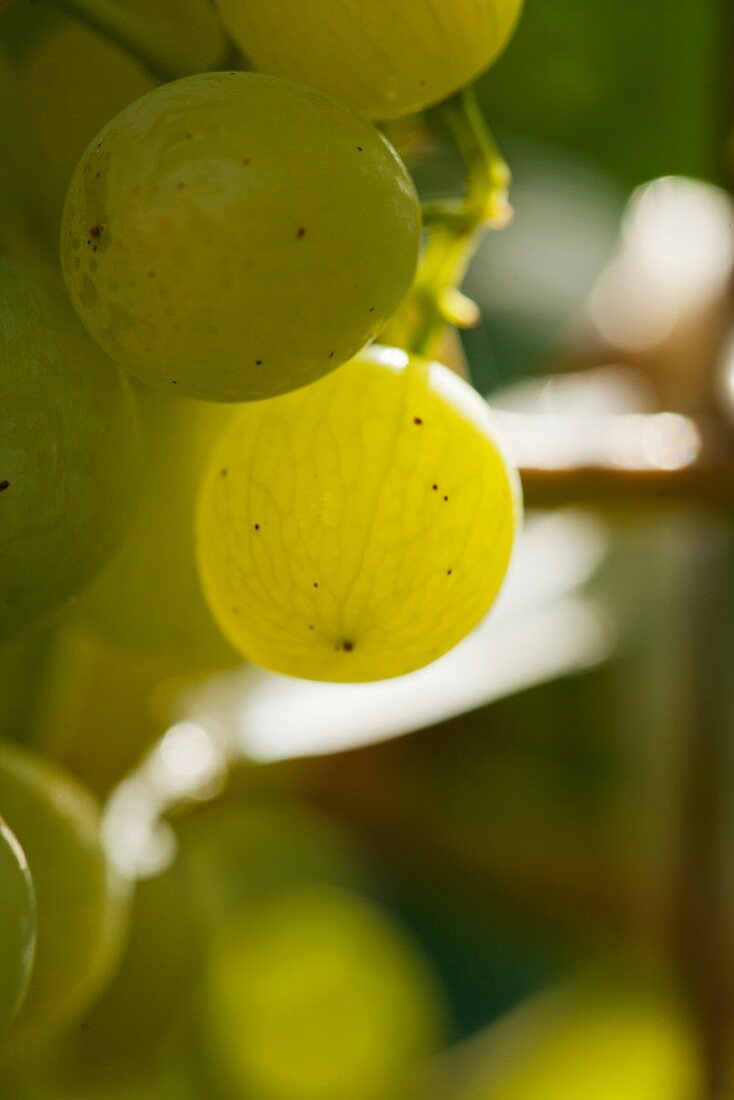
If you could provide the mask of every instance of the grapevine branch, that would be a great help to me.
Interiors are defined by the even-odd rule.
[[[436,354],[447,325],[470,326],[478,321],[478,309],[458,289],[484,232],[489,227],[502,228],[512,217],[508,197],[510,173],[489,131],[471,86],[438,108],[453,137],[466,166],[466,190],[463,198],[428,203],[423,206],[423,219],[428,236],[416,279],[410,293],[381,336],[381,342],[402,347],[415,354],[430,357]]]

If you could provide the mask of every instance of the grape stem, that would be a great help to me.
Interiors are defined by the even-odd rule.
[[[428,237],[413,288],[381,337],[381,341],[403,347],[414,354],[429,356],[436,354],[448,324],[466,328],[478,322],[478,308],[458,290],[471,260],[485,231],[489,228],[502,228],[509,222],[512,213],[508,198],[510,172],[492,137],[476,98],[474,89],[470,87],[449,100],[438,109],[453,137],[466,166],[466,191],[460,200],[445,200],[423,204],[423,219]]]
[[[195,52],[170,39],[161,29],[118,0],[52,0],[56,5],[132,55],[146,68],[153,77],[162,81],[168,81],[205,70],[208,66],[206,60],[196,56]],[[0,0],[0,5],[7,1]]]

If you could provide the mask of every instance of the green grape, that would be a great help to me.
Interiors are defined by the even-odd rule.
[[[100,844],[97,807],[91,797],[73,779],[40,759],[3,743],[0,747],[0,809],[25,851],[36,892],[37,910],[37,939],[35,960],[28,993],[8,1040],[40,1036],[66,1024],[86,1006],[108,976],[118,945],[125,892],[124,885],[112,874]]]
[[[325,379],[301,391],[239,409],[216,450],[201,492],[197,529],[199,563],[206,595],[223,630],[241,652],[257,663],[280,672],[320,680],[358,681],[388,678],[417,669],[447,651],[480,621],[495,598],[508,564],[520,509],[515,480],[494,439],[490,414],[474,390],[441,365],[407,357],[402,351],[373,348]]]
[[[22,123],[22,136],[17,155],[8,159],[18,163],[23,179],[25,216],[58,270],[58,242],[64,199],[76,163],[98,130],[127,105],[156,86],[156,82],[132,55],[78,20],[52,11],[53,18],[42,32],[33,37],[14,67],[13,76],[18,115]],[[182,7],[180,0],[126,0],[125,7],[138,12],[168,40],[194,41],[204,67],[216,68],[225,50],[223,30],[205,0],[190,0]],[[34,3],[34,24],[49,16],[49,4]],[[18,12],[14,22],[23,20],[23,12]]]
[[[0,817],[0,1036],[4,1033],[16,1015],[26,990],[32,967],[35,941],[35,900],[32,882],[25,855],[13,833]]]
[[[121,549],[84,594],[78,605],[78,614],[110,642],[128,651],[169,658],[179,669],[230,666],[238,660],[215,623],[201,593],[194,555],[195,500],[201,476],[214,444],[231,415],[231,407],[191,401],[140,386],[137,394],[142,426],[144,461],[140,500],[130,531]]]
[[[462,1086],[452,1081],[451,1095],[458,1100],[537,1100],[543,1096],[571,1100],[655,1100],[684,1100],[702,1093],[693,1037],[678,1006],[661,996],[630,989],[629,982],[623,991],[601,985],[568,989],[567,993],[529,1004],[514,1016],[488,1029],[484,1045],[481,1038],[475,1039],[474,1058],[464,1065],[467,1079]]]
[[[103,356],[79,324],[61,291],[8,261],[0,260],[0,375],[3,385],[2,428],[0,435],[0,641],[11,638],[63,604],[91,578],[109,556],[125,527],[136,486],[137,432],[133,397],[121,372]]]
[[[434,1048],[440,1031],[439,999],[429,972],[420,954],[381,913],[359,897],[324,887],[279,894],[252,904],[226,926],[213,951],[206,984],[208,1031],[216,1060],[237,1089],[237,1095],[262,1097],[268,1100],[387,1100],[400,1094],[416,1061]]]
[[[413,184],[397,155],[372,125],[326,95],[269,76],[222,72],[189,77],[157,89],[128,107],[102,130],[78,164],[67,196],[62,233],[62,266],[72,302],[90,331],[110,355],[144,381],[198,398],[225,401],[257,400],[304,385],[339,366],[377,333],[410,286],[417,258],[420,215]]]
[[[64,199],[76,163],[91,139],[111,117],[155,85],[134,59],[78,21],[63,19],[38,38],[16,66],[13,74],[18,111],[23,123],[23,149],[19,158],[24,187],[24,198],[26,214],[58,267],[58,242]]]
[[[369,117],[389,119],[415,112],[443,99],[470,83],[499,56],[514,30],[523,0],[412,0],[407,5],[404,0],[342,0],[337,4],[324,0],[218,0],[223,21],[250,63],[257,69],[312,85],[338,97]]]

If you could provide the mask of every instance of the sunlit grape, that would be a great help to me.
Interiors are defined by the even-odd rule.
[[[267,75],[222,72],[185,78],[156,90],[123,111],[98,134],[76,168],[66,202],[61,246],[64,275],[73,304],[90,331],[110,355],[144,381],[198,398],[232,401],[263,398],[304,385],[339,366],[379,331],[410,285],[416,264],[420,216],[414,188],[400,159],[372,125],[328,96]]]
[[[426,1055],[438,1040],[440,1013],[436,991],[425,963],[411,943],[376,908],[355,896],[323,888],[280,894],[245,908],[224,930],[213,952],[206,989],[212,1047],[224,1072],[243,1095],[265,1097],[269,1100],[386,1100],[400,1094],[419,1057]]]
[[[237,657],[216,625],[202,595],[194,555],[195,502],[199,484],[213,447],[231,415],[231,407],[181,399],[143,386],[136,387],[142,427],[143,459],[140,500],[131,528],[118,552],[79,600],[78,615],[112,643],[128,651],[167,658],[178,668],[219,667],[237,663]]]
[[[97,807],[89,795],[67,775],[38,758],[4,744],[0,748],[0,805],[6,820],[26,854],[36,894],[37,912],[37,939],[35,959],[27,995],[8,1040],[18,1041],[65,1025],[80,1012],[108,975],[118,941],[124,888],[112,874],[99,843]]]
[[[337,96],[370,117],[388,119],[414,112],[445,98],[466,85],[493,62],[505,46],[514,29],[523,0],[393,0],[341,0],[338,4],[325,0],[218,0],[223,20],[250,63],[257,69],[307,83]]]
[[[32,882],[24,853],[14,835],[0,818],[0,1036],[4,1033],[16,1014],[26,990],[32,966],[35,937],[35,900]]]
[[[221,625],[234,645],[257,663],[284,673],[322,680],[368,680],[392,677],[416,669],[447,651],[480,621],[496,596],[509,560],[520,509],[514,479],[497,445],[486,405],[468,385],[444,367],[385,349],[373,349],[310,388],[238,410],[217,449],[201,494],[198,522],[198,551],[205,592]]]
[[[59,289],[9,262],[0,260],[0,377],[2,384],[0,447],[0,641],[13,637],[58,607],[87,583],[110,554],[127,522],[137,483],[137,431],[134,404],[128,385],[121,373],[88,338]]]

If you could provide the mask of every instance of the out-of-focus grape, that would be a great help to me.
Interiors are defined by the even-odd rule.
[[[368,877],[369,871],[365,854],[347,831],[336,822],[303,804],[283,798],[252,802],[228,801],[205,808],[182,823],[179,830],[180,848],[179,871],[184,877],[191,906],[208,929],[216,929],[225,920],[265,896],[306,886],[329,885],[356,887]]]
[[[194,554],[195,503],[201,477],[215,443],[232,414],[229,407],[192,401],[136,386],[142,428],[143,462],[140,499],[130,530],[115,556],[80,599],[77,613],[104,638],[124,651],[162,658],[178,669],[225,667],[240,662],[215,623],[202,595]]]
[[[418,1060],[434,1049],[440,1030],[439,998],[426,964],[412,944],[378,911],[358,897],[325,888],[272,896],[250,906],[225,927],[211,957],[206,986],[207,1024],[213,1055],[238,1095],[251,1095],[266,1100],[385,1100],[402,1095]]]
[[[13,1044],[40,1037],[65,1026],[83,1010],[107,978],[116,957],[125,907],[126,887],[111,871],[100,845],[98,811],[93,799],[70,777],[39,758],[6,745],[0,746],[0,809],[26,854],[36,893],[37,909],[37,942],[33,972],[22,1009],[7,1041]]]
[[[137,483],[138,436],[134,402],[124,375],[100,352],[81,327],[60,290],[10,262],[0,261],[0,375],[3,387],[2,430],[0,437],[0,640],[12,639],[57,609],[86,584],[111,554],[129,517]]]
[[[4,1034],[17,1012],[27,988],[33,961],[36,919],[34,890],[25,855],[15,836],[0,817],[0,1035]]]
[[[620,988],[595,982],[529,1003],[444,1058],[445,1077],[439,1072],[440,1062],[433,1068],[421,1100],[438,1100],[450,1094],[456,1100],[537,1100],[548,1097],[570,1100],[658,1100],[686,1100],[700,1094],[701,1085],[692,1035],[679,1008],[661,994],[637,990],[630,981]]]

